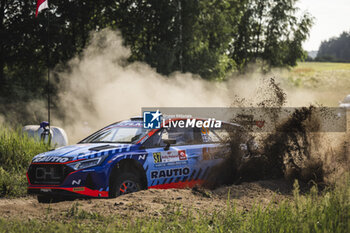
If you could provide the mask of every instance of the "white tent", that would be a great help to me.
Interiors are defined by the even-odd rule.
[[[55,147],[67,146],[68,144],[68,138],[66,132],[61,128],[53,126],[50,127],[50,132],[52,136],[51,141],[51,145]],[[35,140],[39,141],[41,140],[41,136],[44,131],[44,129],[38,125],[27,125],[22,128],[22,132],[28,134],[28,136],[35,138]],[[48,139],[47,134],[44,138],[44,142],[48,142]]]

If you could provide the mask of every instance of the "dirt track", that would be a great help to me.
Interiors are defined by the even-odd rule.
[[[180,189],[158,190],[146,190],[136,193],[130,194],[113,199],[95,199],[68,201],[48,204],[39,204],[35,197],[30,197],[11,199],[0,199],[0,216],[3,218],[13,218],[25,220],[35,219],[50,220],[66,219],[69,215],[73,208],[90,213],[97,213],[102,216],[113,215],[117,215],[125,217],[146,216],[161,216],[176,211],[179,207],[185,210],[192,210],[193,212],[208,213],[218,212],[226,209],[227,201],[230,200],[230,203],[235,205],[237,209],[245,210],[249,210],[253,205],[258,203],[264,206],[270,203],[276,203],[287,198],[290,198],[291,186],[284,181],[280,180],[269,180],[222,187],[212,191],[203,189]]]

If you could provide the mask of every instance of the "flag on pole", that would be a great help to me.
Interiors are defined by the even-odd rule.
[[[37,0],[36,14],[35,17],[37,17],[40,12],[45,9],[48,8],[48,0]]]

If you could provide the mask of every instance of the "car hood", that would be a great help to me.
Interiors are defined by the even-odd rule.
[[[36,163],[41,162],[63,163],[79,159],[85,159],[98,157],[109,154],[113,154],[130,151],[135,150],[136,146],[132,144],[120,144],[112,143],[114,144],[104,143],[92,143],[88,144],[79,144],[68,146],[63,147],[50,151],[36,155],[33,159],[32,162]]]

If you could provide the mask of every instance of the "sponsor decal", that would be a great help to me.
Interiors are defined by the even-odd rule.
[[[191,170],[187,167],[183,167],[185,168],[175,168],[171,169],[157,170],[151,171],[151,179],[165,178],[174,177],[178,176],[189,175],[190,171]]]
[[[160,153],[162,154],[162,162],[168,162],[177,161],[179,160],[179,156],[177,151],[166,151],[168,152],[164,152]]]
[[[81,153],[77,156],[77,159],[80,159],[87,158],[93,154],[89,154]],[[99,153],[96,153],[93,155],[97,154]]]
[[[40,189],[41,192],[51,192],[53,190],[49,189]]]
[[[187,160],[187,158],[186,151],[184,150],[180,150],[178,151],[179,159],[180,160]]]
[[[201,132],[201,133],[205,135],[208,134],[209,134],[209,128],[207,128],[203,126],[202,125]]]
[[[94,172],[96,170],[94,169],[87,169],[85,170],[81,171],[83,172]]]
[[[55,170],[55,168],[51,167],[37,167],[35,171],[35,175],[36,179],[44,180],[47,179],[51,179],[58,180],[62,177],[56,175]]]
[[[133,121],[124,121],[119,123],[118,122],[117,127],[142,127],[142,123],[141,122]]]
[[[42,157],[37,157],[32,160],[33,163],[45,162],[60,163],[64,163],[70,160],[71,158],[64,157],[50,156],[44,156]]]
[[[210,142],[210,138],[209,135],[205,134],[203,135],[202,136],[203,142],[206,143]]]
[[[211,142],[211,137],[209,135],[210,131],[208,130],[210,129],[203,126],[201,129],[201,133],[202,137],[204,143]]]
[[[75,187],[77,188],[73,188],[73,191],[85,191],[85,187]]]
[[[138,156],[138,160],[145,160],[146,159],[146,155],[148,154],[141,154],[139,155]]]
[[[81,179],[77,180],[79,181],[74,180],[72,181],[72,185],[80,185],[81,181]]]
[[[131,158],[141,161],[145,161],[147,157],[147,154],[140,154],[136,153],[138,154],[118,154],[113,157],[108,162],[108,163],[112,163],[114,161],[118,159],[122,159]]]
[[[153,166],[158,167],[173,166],[184,165],[188,164],[188,161],[177,161],[177,162],[161,163],[157,163]]]
[[[154,164],[155,163],[161,163],[162,161],[162,159],[161,152],[155,152],[157,153],[153,153]]]
[[[175,151],[174,150],[172,151],[157,152],[153,153],[154,164],[155,163],[167,163],[181,161],[187,160],[186,150],[181,150]]]

